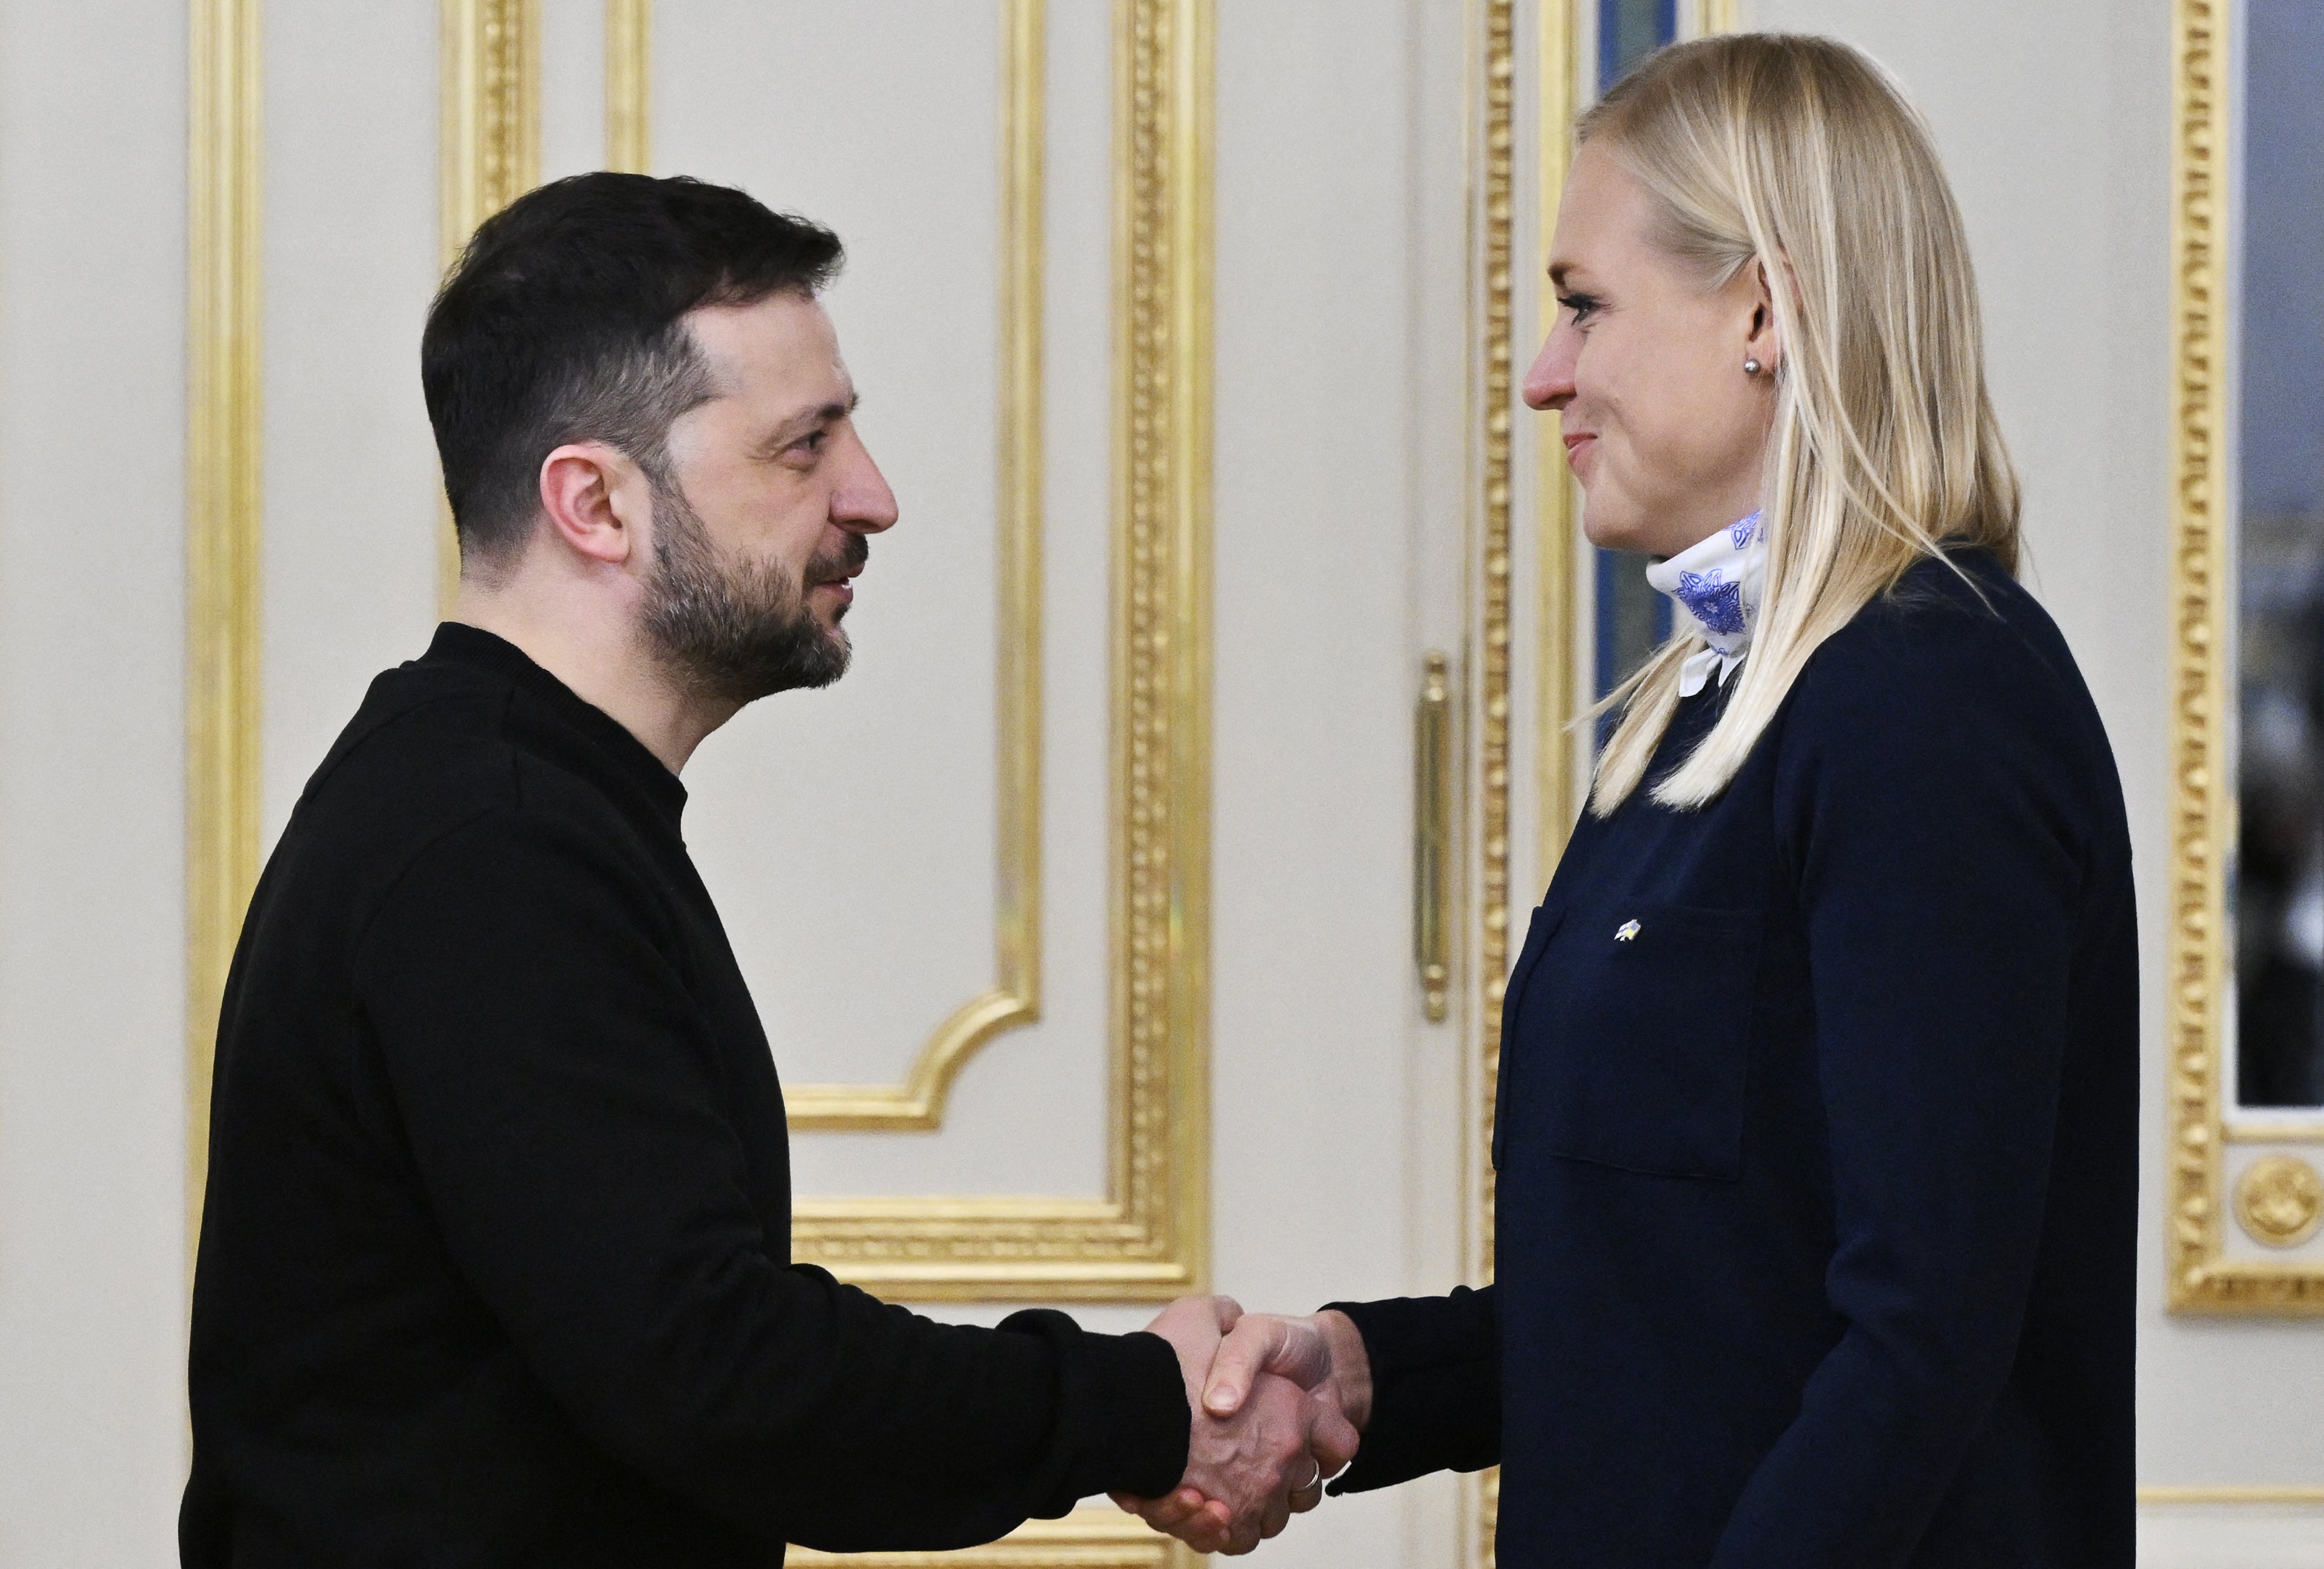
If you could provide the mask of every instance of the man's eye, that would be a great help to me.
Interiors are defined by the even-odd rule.
[[[819,455],[827,439],[827,431],[816,430],[801,438],[795,446],[795,449],[803,450],[811,456]]]

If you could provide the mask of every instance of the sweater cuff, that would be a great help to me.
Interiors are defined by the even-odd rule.
[[[1118,1491],[1143,1498],[1161,1498],[1174,1490],[1185,1473],[1192,1422],[1184,1378],[1175,1350],[1161,1337],[1144,1332],[1116,1335],[1077,1331],[1058,1349],[1074,1365],[1066,1379],[1080,1398],[1070,1401],[1080,1430],[1073,1445],[1075,1456],[1052,1514],[1063,1514],[1084,1496]],[[1003,1322],[1000,1328],[1030,1328],[1019,1320],[1063,1318],[1045,1310],[1030,1310]]]
[[[1372,1407],[1355,1462],[1326,1490],[1334,1496],[1388,1487],[1438,1470],[1473,1471],[1499,1463],[1500,1441],[1499,1340],[1490,1309],[1465,1290],[1447,1298],[1403,1299],[1326,1305],[1348,1315],[1365,1343],[1372,1385]]]

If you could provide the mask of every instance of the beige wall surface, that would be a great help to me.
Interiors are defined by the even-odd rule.
[[[88,1566],[173,1562],[175,1498],[182,1474],[183,1149],[182,635],[186,29],[183,5],[141,0],[87,8],[10,0],[0,7],[0,1564]]]

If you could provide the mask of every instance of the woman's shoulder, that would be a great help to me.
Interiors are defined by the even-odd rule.
[[[1829,732],[1858,741],[1886,734],[1946,750],[2006,734],[2038,751],[2113,768],[2094,704],[2064,637],[2043,606],[1988,549],[1963,549],[1917,562],[1887,593],[1877,596],[1812,655],[1794,687],[1784,725],[1787,742],[1813,743]]]
[[[2080,694],[2084,685],[2063,636],[2043,606],[1987,549],[1970,548],[1924,558],[1912,566],[1890,590],[1873,598],[1813,655],[1799,678],[1801,695],[1866,687],[1892,695],[1907,691],[1939,700],[1947,691],[1977,692],[1994,683],[2034,688],[2028,696]]]

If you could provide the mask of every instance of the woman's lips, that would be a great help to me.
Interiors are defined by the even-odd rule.
[[[1594,448],[1595,435],[1589,431],[1566,434],[1563,439],[1570,468],[1578,473],[1582,459]]]

